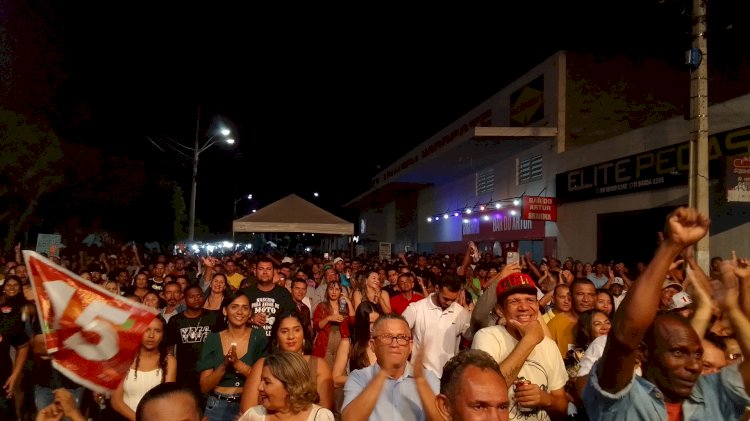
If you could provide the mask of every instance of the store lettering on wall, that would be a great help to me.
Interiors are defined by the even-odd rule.
[[[373,180],[373,187],[378,186],[381,182],[384,183],[401,172],[413,166],[421,160],[424,160],[453,142],[460,136],[466,133],[471,129],[478,126],[483,127],[491,126],[492,109],[487,109],[468,121],[458,125],[446,134],[433,142],[417,153],[406,157],[392,166],[386,169],[382,176],[382,180],[380,176]]]
[[[556,175],[556,188],[557,198],[560,203],[572,202],[628,193],[685,185],[688,181],[690,159],[689,154],[689,141],[678,144],[664,147],[580,168]],[[750,126],[733,131],[720,133],[709,137],[709,150],[710,174],[719,174],[717,165],[720,157],[741,154],[750,154]]]
[[[508,216],[500,218],[496,218],[492,219],[492,228],[493,232],[514,231],[532,230],[532,221],[523,219],[522,220],[519,214],[514,216]]]
[[[462,233],[463,235],[472,234],[479,234],[480,230],[480,223],[478,219],[474,219],[469,221],[462,224]]]

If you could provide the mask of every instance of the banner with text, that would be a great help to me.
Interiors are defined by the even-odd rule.
[[[556,198],[552,197],[523,196],[522,215],[522,219],[546,221],[557,221],[557,211]]]
[[[732,202],[750,202],[750,156],[735,156],[727,159],[727,173],[726,177],[727,193],[727,201]]]
[[[521,240],[537,240],[545,238],[545,222],[522,219],[520,215],[498,214],[492,216],[486,221],[481,218],[473,218],[466,222],[462,223],[462,237],[463,241],[492,241],[509,242]]]
[[[101,287],[88,281],[57,265],[34,251],[24,250],[24,257],[29,274],[47,350],[51,357],[53,366],[70,379],[94,391],[101,393],[110,393],[114,391],[127,373],[137,351],[141,345],[143,333],[158,313],[153,309],[113,294]]]

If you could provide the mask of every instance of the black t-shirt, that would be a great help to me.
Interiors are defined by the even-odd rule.
[[[8,379],[13,370],[13,361],[11,360],[10,351],[12,347],[14,348],[28,343],[29,338],[25,331],[25,327],[19,313],[9,308],[3,308],[0,312],[0,379]]]
[[[148,289],[149,289],[155,292],[160,296],[163,291],[163,290],[165,282],[162,280],[157,282],[157,281],[152,278],[151,277],[148,281]]]
[[[259,312],[265,313],[267,317],[266,323],[263,327],[268,338],[271,334],[271,329],[275,320],[276,315],[296,310],[297,306],[294,302],[290,293],[286,288],[276,285],[275,284],[273,289],[267,292],[259,290],[257,286],[252,286],[241,291],[249,298],[252,315]]]
[[[166,328],[166,343],[168,348],[176,345],[175,354],[178,369],[177,374],[177,382],[187,385],[194,385],[198,380],[198,374],[196,370],[196,364],[201,354],[201,350],[209,334],[223,330],[225,326],[219,312],[204,309],[202,315],[196,318],[188,318],[181,312],[171,317]]]

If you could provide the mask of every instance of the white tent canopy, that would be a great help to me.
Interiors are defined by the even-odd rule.
[[[336,216],[294,194],[290,195],[260,209],[256,212],[242,217],[233,221],[233,232],[293,232],[327,234],[354,235],[354,224]]]

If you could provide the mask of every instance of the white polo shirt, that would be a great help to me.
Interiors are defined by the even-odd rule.
[[[433,372],[439,379],[442,375],[443,365],[458,352],[461,336],[469,328],[471,313],[457,302],[452,303],[445,311],[438,305],[434,304],[433,299],[437,293],[432,293],[426,298],[410,304],[402,315],[407,321],[411,329],[414,340],[414,348],[410,359],[413,365],[422,346],[426,345],[424,361],[425,368]]]

